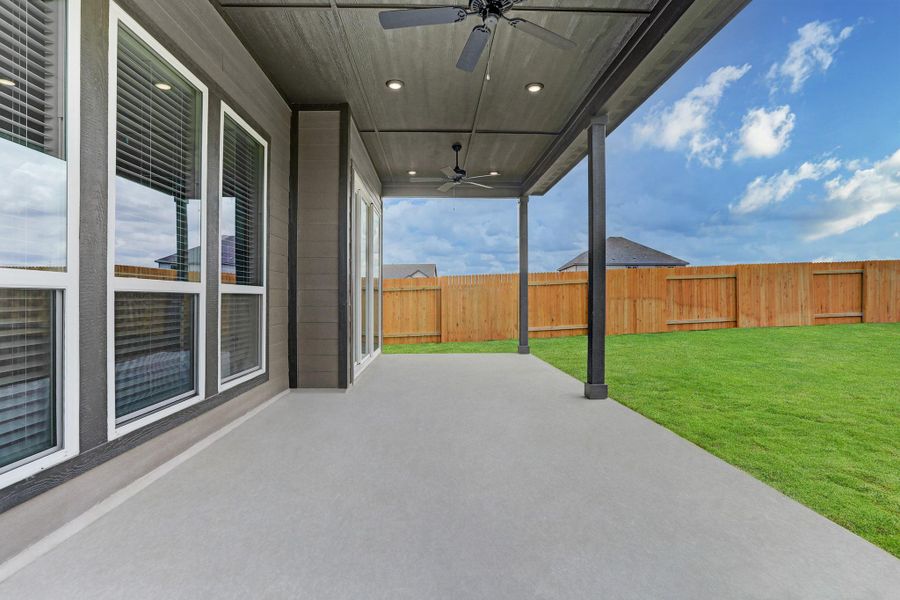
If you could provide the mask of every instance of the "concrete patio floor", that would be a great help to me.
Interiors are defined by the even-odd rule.
[[[178,598],[451,599],[604,598],[767,598],[899,598],[899,560],[614,401],[588,401],[581,398],[582,384],[532,356],[511,355],[381,356],[350,393],[298,392],[283,397],[0,583],[0,598]]]

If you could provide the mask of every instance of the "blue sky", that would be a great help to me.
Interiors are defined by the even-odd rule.
[[[900,0],[833,1],[829,0],[755,0],[609,137],[607,146],[608,184],[608,235],[622,235],[698,264],[899,258],[900,248]],[[436,262],[442,274],[505,272],[517,270],[517,209],[514,200],[385,200],[385,262]],[[552,270],[587,247],[587,167],[582,162],[546,195],[530,199],[530,270]]]

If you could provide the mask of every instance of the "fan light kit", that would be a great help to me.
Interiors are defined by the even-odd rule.
[[[473,28],[463,49],[456,65],[461,70],[471,72],[475,69],[499,21],[505,21],[516,30],[522,31],[558,48],[566,50],[577,46],[574,42],[551,31],[524,19],[507,17],[506,13],[526,0],[469,0],[468,7],[439,7],[384,11],[379,13],[379,20],[384,29],[392,29],[431,25],[450,24],[460,22],[471,16],[479,17],[483,23]]]
[[[163,82],[159,82],[154,84],[154,86],[160,90],[164,91],[168,91],[172,89],[172,87],[170,84]]]
[[[452,149],[456,154],[455,166],[441,169],[445,177],[443,178],[432,178],[428,177],[416,178],[412,178],[410,182],[417,183],[444,183],[436,189],[440,192],[447,192],[460,185],[469,185],[486,189],[493,189],[493,187],[471,181],[473,179],[477,179],[500,175],[495,170],[486,175],[481,175],[469,177],[466,170],[462,169],[459,164],[459,153],[462,149],[462,144],[458,142],[452,145]],[[416,171],[409,171],[409,175],[414,175]]]
[[[542,83],[537,82],[533,82],[526,85],[526,90],[531,93],[534,94],[538,93],[543,90],[544,86]]]
[[[401,90],[404,85],[403,81],[394,79],[387,81],[385,85],[392,90]]]
[[[0,85],[8,87],[12,87],[16,86],[16,84],[13,80],[6,78],[0,78]]]

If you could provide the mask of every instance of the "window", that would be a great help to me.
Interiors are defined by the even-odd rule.
[[[206,87],[130,17],[114,4],[111,8],[110,43],[110,188],[109,348],[111,364],[109,375],[109,436],[115,438],[203,399],[205,212]]]
[[[226,389],[258,375],[265,370],[265,232],[267,187],[266,172],[268,146],[265,140],[260,136],[229,107],[223,104],[221,115],[220,266],[220,350],[219,357],[221,389]]]
[[[372,258],[373,304],[373,347],[376,352],[381,349],[382,338],[381,325],[382,307],[381,286],[381,270],[382,266],[381,251],[381,213],[373,207]]]
[[[381,215],[376,198],[362,183],[358,175],[354,173],[355,186],[353,214],[353,290],[354,374],[360,373],[374,357],[380,353],[381,345]]]
[[[4,179],[0,191],[0,488],[78,454],[78,293],[78,153],[79,3],[75,0],[0,0],[0,171]]]

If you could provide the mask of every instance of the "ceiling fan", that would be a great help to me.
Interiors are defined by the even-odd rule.
[[[525,0],[469,0],[468,8],[454,7],[442,7],[384,11],[379,13],[379,19],[383,29],[389,29],[454,23],[462,21],[471,16],[479,16],[483,23],[474,27],[464,47],[456,65],[459,69],[469,72],[474,70],[498,22],[504,20],[515,29],[520,30],[561,49],[570,49],[576,46],[574,42],[547,29],[521,18],[508,18],[506,13]]]
[[[445,178],[412,177],[410,181],[416,183],[432,183],[443,182],[443,184],[436,189],[441,192],[447,192],[456,187],[465,184],[486,189],[494,189],[490,186],[470,181],[473,179],[478,179],[500,175],[497,171],[489,174],[469,177],[466,171],[459,166],[459,153],[463,146],[458,142],[451,146],[456,155],[455,166],[453,167],[448,166],[440,170],[445,174]]]

